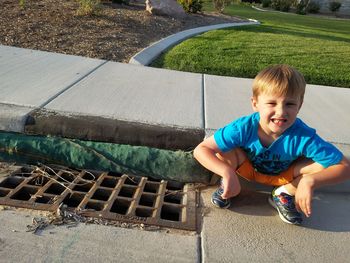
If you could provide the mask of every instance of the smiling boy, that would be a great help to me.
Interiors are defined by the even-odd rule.
[[[255,113],[240,118],[217,130],[214,135],[206,139],[194,149],[194,157],[205,167],[222,177],[220,187],[212,194],[212,203],[219,208],[228,208],[230,204],[230,198],[238,195],[241,190],[238,175],[248,180],[269,185],[276,186],[269,199],[270,204],[276,209],[284,222],[292,224],[302,224],[301,210],[308,218],[311,214],[311,202],[314,189],[329,184],[338,183],[350,178],[350,167],[349,162],[338,149],[318,136],[315,130],[309,127],[301,120],[297,116],[303,103],[306,83],[303,76],[295,69],[287,65],[275,65],[265,69],[256,76],[253,83],[253,95],[251,99],[251,103]]]

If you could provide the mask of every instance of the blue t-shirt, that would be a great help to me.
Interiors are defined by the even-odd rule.
[[[326,168],[332,165],[339,163],[344,156],[336,147],[320,138],[316,133],[315,129],[310,128],[298,118],[296,120],[293,125],[286,130],[283,134],[268,147],[264,147],[260,142],[258,135],[258,131],[260,116],[257,111],[251,115],[239,118],[226,126],[217,130],[214,135],[216,143],[221,151],[226,152],[238,147],[244,150],[256,170],[262,173],[267,174],[276,175],[287,169],[293,161],[302,156],[309,158]]]

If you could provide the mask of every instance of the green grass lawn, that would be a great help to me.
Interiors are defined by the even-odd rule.
[[[152,66],[192,72],[197,72],[217,75],[253,78],[260,70],[271,64],[288,64],[300,70],[308,83],[344,87],[350,88],[350,20],[342,20],[298,15],[291,13],[265,12],[257,11],[248,6],[238,5],[231,5],[225,9],[225,13],[234,16],[258,19],[262,24],[258,26],[248,26],[211,31],[185,41],[171,49],[154,62]],[[208,11],[210,7],[207,3],[205,7]]]

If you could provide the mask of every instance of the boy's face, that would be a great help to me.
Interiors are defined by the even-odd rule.
[[[252,97],[252,106],[254,110],[260,113],[260,126],[262,130],[266,135],[276,139],[285,131],[292,126],[295,121],[300,108],[302,103],[300,97],[295,97],[279,96],[267,94],[261,94],[256,98]]]

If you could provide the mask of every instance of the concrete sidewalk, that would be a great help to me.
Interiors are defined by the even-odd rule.
[[[150,68],[67,55],[0,46],[0,130],[35,134],[64,136],[83,139],[133,144],[174,149],[187,149],[195,147],[205,136],[239,116],[250,113],[251,79],[223,77]],[[31,215],[18,211],[0,211],[0,261],[41,262],[63,261],[74,262],[86,261],[151,262],[258,262],[282,261],[287,262],[346,262],[350,256],[348,249],[350,242],[350,211],[348,203],[350,198],[349,182],[338,186],[325,188],[316,193],[314,200],[314,215],[301,227],[290,226],[281,222],[276,212],[267,205],[267,191],[251,192],[255,185],[247,185],[245,192],[233,202],[232,210],[217,210],[210,206],[210,195],[213,189],[203,190],[201,198],[201,226],[198,233],[177,231],[159,231],[155,232],[94,225],[80,225],[76,228],[56,227],[44,231],[38,236],[25,232],[25,226],[30,223]],[[300,116],[322,136],[335,144],[350,157],[350,105],[350,90],[346,89],[313,85],[308,85],[304,103]]]

